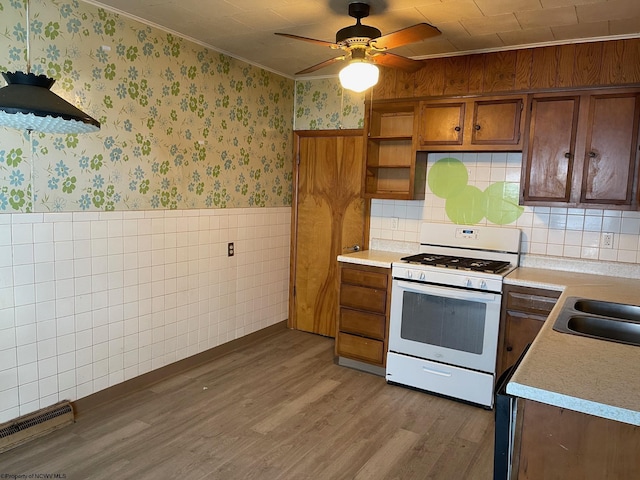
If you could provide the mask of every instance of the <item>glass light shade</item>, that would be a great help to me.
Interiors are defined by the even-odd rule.
[[[7,82],[7,86],[0,88],[0,126],[5,126],[13,128],[48,133],[60,133],[65,134],[94,132],[100,130],[100,123],[51,91],[49,90],[55,81],[43,75],[37,76],[31,73],[14,72],[1,73]]]
[[[379,70],[377,66],[367,61],[351,61],[348,65],[341,70],[339,74],[340,81],[343,88],[351,90],[358,93],[362,92],[373,86],[378,82],[379,74]]]

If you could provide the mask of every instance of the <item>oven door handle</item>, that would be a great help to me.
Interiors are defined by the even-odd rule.
[[[446,288],[430,285],[425,285],[399,280],[397,280],[397,285],[404,291],[411,291],[417,293],[437,295],[463,300],[487,302],[490,301],[500,301],[500,297],[493,293],[487,292],[480,292],[472,290],[461,290],[453,288]]]

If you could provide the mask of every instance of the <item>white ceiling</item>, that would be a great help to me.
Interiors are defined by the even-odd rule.
[[[535,45],[561,43],[590,39],[640,37],[640,0],[365,0],[371,7],[371,15],[362,22],[376,27],[385,34],[422,22],[430,23],[443,32],[440,36],[392,50],[396,54],[417,58],[424,58],[471,52],[481,52]],[[90,0],[90,3],[118,11],[180,34],[212,48],[286,76],[294,76],[295,72],[338,55],[336,51],[320,45],[277,36],[274,32],[282,32],[334,42],[336,30],[356,23],[347,13],[349,0]],[[337,69],[333,66],[310,74],[316,76],[336,73]]]

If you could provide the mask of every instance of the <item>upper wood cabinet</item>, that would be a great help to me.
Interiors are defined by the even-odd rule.
[[[426,155],[416,155],[415,130],[417,102],[394,102],[373,105],[369,104],[367,109],[369,114],[365,119],[365,129],[366,143],[364,177],[364,194],[366,198],[406,199],[424,199],[426,184]]]
[[[418,149],[426,151],[453,151],[457,150],[480,151],[516,151],[522,148],[521,129],[524,101],[524,96],[511,96],[507,97],[487,97],[471,99],[457,99],[429,101],[420,102],[420,110],[418,130]]]
[[[569,202],[571,191],[571,179],[573,171],[575,155],[575,144],[580,96],[561,96],[557,97],[532,98],[529,117],[529,133],[526,141],[526,161],[523,159],[524,204],[532,201],[541,202]]]
[[[634,194],[637,184],[638,127],[640,118],[640,93],[636,90],[621,90],[617,91],[593,91],[577,94],[546,94],[532,95],[526,122],[527,135],[525,141],[522,176],[522,187],[520,203],[532,205],[563,206],[617,206],[622,209],[635,208],[638,204],[638,196]]]
[[[633,202],[633,188],[635,183],[636,161],[638,146],[638,123],[640,116],[640,92],[625,93],[591,96],[586,131],[586,142],[580,202],[585,204],[598,203],[629,205]]]
[[[420,102],[420,120],[418,137],[420,147],[458,146],[462,145],[465,114],[465,102]]]

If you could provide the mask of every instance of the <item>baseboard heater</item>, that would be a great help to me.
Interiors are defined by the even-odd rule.
[[[0,424],[0,453],[4,452],[38,437],[45,435],[74,421],[74,414],[72,406],[69,401],[62,401],[51,406],[17,418],[8,422]]]

